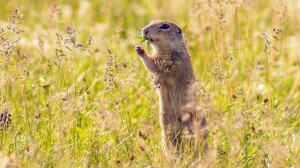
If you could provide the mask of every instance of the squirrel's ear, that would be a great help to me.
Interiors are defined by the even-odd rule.
[[[178,27],[177,30],[177,36],[180,38],[182,38],[182,32],[181,28]]]

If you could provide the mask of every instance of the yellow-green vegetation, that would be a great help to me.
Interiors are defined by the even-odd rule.
[[[101,0],[97,1],[73,0],[0,0],[0,7],[0,154],[0,167],[10,166],[25,167],[205,167],[300,167],[300,14],[300,2],[296,0],[141,0]],[[195,72],[200,85],[199,91],[201,112],[206,114],[209,134],[208,139],[208,151],[196,157],[184,153],[182,159],[170,160],[164,156],[161,145],[161,130],[159,125],[158,100],[149,75],[134,50],[134,45],[141,45],[138,37],[142,28],[154,19],[171,21],[182,27]]]

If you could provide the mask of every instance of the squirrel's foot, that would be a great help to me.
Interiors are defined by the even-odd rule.
[[[145,56],[145,50],[140,47],[141,46],[136,46],[135,49],[137,54],[142,57]]]

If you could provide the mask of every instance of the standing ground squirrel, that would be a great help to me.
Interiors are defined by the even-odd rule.
[[[162,135],[163,147],[166,154],[173,154],[177,151],[182,149],[184,129],[190,134],[194,134],[201,131],[205,127],[206,123],[205,117],[201,117],[197,112],[196,108],[198,104],[198,95],[197,97],[198,86],[191,63],[191,59],[187,51],[184,39],[182,34],[182,30],[175,24],[167,21],[153,21],[142,30],[142,34],[150,43],[153,47],[153,52],[151,56],[148,56],[144,50],[140,46],[136,46],[136,51],[143,61],[146,67],[154,77],[154,83],[158,93],[160,101],[160,121],[162,129]]]

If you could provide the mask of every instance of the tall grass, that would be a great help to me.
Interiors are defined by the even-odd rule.
[[[300,112],[300,42],[300,17],[298,13],[300,3],[296,0],[283,1],[279,0],[205,0],[151,1],[143,0],[137,1],[123,0],[99,1],[1,0],[0,6],[0,167],[154,167],[300,167]],[[207,116],[208,140],[208,151],[200,156],[184,155],[183,159],[173,160],[166,158],[162,152],[158,110],[158,100],[149,75],[134,51],[134,46],[140,43],[138,38],[141,28],[154,19],[173,21],[183,28],[185,39],[190,53],[197,78],[200,84],[200,111]]]

